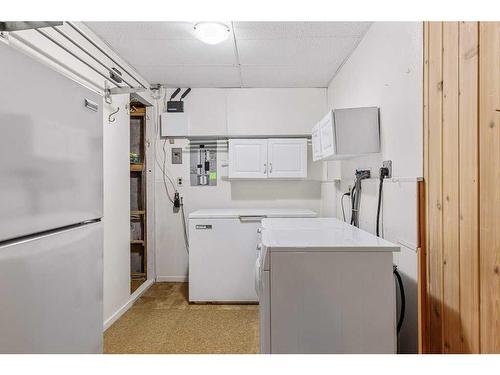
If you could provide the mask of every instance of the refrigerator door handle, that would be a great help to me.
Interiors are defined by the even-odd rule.
[[[86,108],[87,108],[95,112],[97,112],[99,107],[98,104],[86,98],[85,97],[84,103]]]

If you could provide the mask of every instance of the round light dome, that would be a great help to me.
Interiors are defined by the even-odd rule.
[[[226,25],[222,23],[216,22],[200,22],[196,24],[195,23],[194,28],[195,32],[198,38],[205,43],[210,44],[217,44],[222,42],[229,37],[230,28]]]

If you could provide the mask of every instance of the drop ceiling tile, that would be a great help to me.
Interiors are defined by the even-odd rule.
[[[90,28],[97,34],[104,39],[123,39],[127,40],[134,39],[160,40],[165,39],[196,39],[193,27],[195,22],[86,22],[86,25]]]
[[[323,67],[323,69],[297,67],[283,66],[242,66],[241,71],[243,87],[327,87],[330,80],[337,67]]]
[[[206,66],[167,66],[163,67],[155,66],[137,66],[136,69],[151,83],[159,83],[164,84],[169,87],[241,87],[238,67]]]
[[[371,22],[233,22],[234,30],[237,40],[248,39],[281,39],[286,38],[337,37],[354,36],[358,37],[363,35],[371,24]]]
[[[108,41],[112,48],[126,60],[133,65],[155,65],[159,66],[166,65],[232,65],[236,64],[233,41],[229,39],[217,45],[208,45],[196,39],[188,40],[174,40],[170,39],[162,40],[147,40],[131,39],[127,40],[123,39],[113,39]]]
[[[238,40],[238,46],[239,60],[242,65],[292,65],[297,66],[320,65],[325,66],[342,62],[356,46],[358,38],[348,37],[346,38],[321,38],[287,39],[247,40]]]
[[[371,23],[367,22],[233,22],[237,42],[241,72],[245,86],[254,87],[322,87],[326,86],[336,70],[351,53]],[[232,36],[226,41],[218,45],[207,45],[195,38],[193,28],[194,22],[87,22],[88,26],[107,42],[119,55],[144,74],[145,78],[154,83],[163,83],[173,86],[214,87],[240,87],[240,73],[234,50],[234,42]]]

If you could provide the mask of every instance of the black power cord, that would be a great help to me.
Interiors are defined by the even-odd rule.
[[[389,172],[388,168],[382,167],[380,169],[379,177],[379,181],[378,202],[377,210],[376,227],[376,235],[380,237],[380,222],[381,204],[382,198],[383,182],[384,178],[388,177],[389,173]]]
[[[355,215],[355,211],[356,193],[356,184],[355,184],[352,189],[351,192],[351,217],[350,224],[353,225],[354,225]]]
[[[351,192],[351,199],[352,203],[351,208],[352,211],[351,216],[351,225],[359,228],[359,213],[360,209],[361,193],[362,185],[361,183],[363,179],[368,179],[371,175],[370,170],[355,170],[355,181],[354,186]]]
[[[405,298],[405,294],[402,279],[397,269],[397,266],[393,266],[393,273],[398,283],[401,297],[401,305],[399,317],[397,324],[397,333],[399,333],[402,327],[403,321],[404,321],[405,311],[405,305],[406,303]]]
[[[393,273],[395,277],[399,287],[401,299],[401,305],[399,317],[397,324],[397,333],[399,333],[401,329],[404,320],[406,304],[404,288],[401,276],[397,270],[397,266],[393,266]],[[381,206],[383,187],[383,180],[389,176],[389,169],[385,167],[380,167],[379,180],[378,203],[377,207],[376,230],[376,235],[380,237],[380,222]]]

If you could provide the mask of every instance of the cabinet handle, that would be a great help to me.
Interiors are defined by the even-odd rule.
[[[272,173],[272,163],[270,163],[270,168],[269,173]]]
[[[264,163],[264,174],[267,174],[267,165],[268,164]]]

